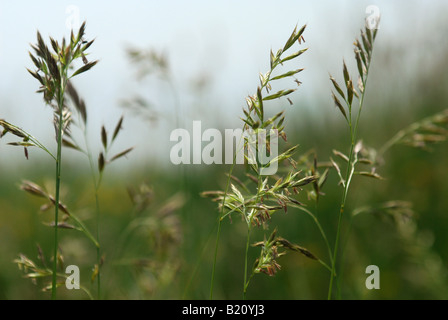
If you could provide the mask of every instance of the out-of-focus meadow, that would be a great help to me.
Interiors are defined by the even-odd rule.
[[[392,4],[386,1],[343,1],[338,5],[325,1],[317,5],[290,1],[268,2],[248,1],[253,7],[235,2],[215,6],[199,1],[156,9],[158,3],[143,7],[166,15],[166,22],[157,27],[134,18],[140,4],[132,0],[129,12],[116,13],[118,21],[96,18],[102,10],[81,2],[81,19],[86,18],[88,37],[97,39],[90,49],[92,58],[103,60],[97,68],[76,80],[80,95],[85,99],[90,118],[89,137],[94,150],[101,145],[100,129],[103,122],[111,132],[119,117],[124,114],[123,132],[115,147],[135,146],[135,150],[106,169],[99,194],[101,250],[105,257],[101,275],[103,299],[208,299],[219,212],[215,203],[199,195],[206,190],[224,190],[229,165],[174,165],[169,161],[170,131],[179,126],[191,129],[192,120],[202,120],[203,129],[214,127],[221,130],[240,127],[245,97],[256,92],[259,72],[265,72],[269,62],[269,50],[278,48],[286,41],[295,25],[308,24],[304,45],[310,48],[296,64],[307,69],[296,77],[303,83],[291,97],[292,106],[286,101],[269,105],[274,110],[286,109],[287,145],[300,144],[295,160],[313,148],[319,161],[328,161],[335,149],[348,153],[350,138],[342,117],[334,106],[328,72],[341,77],[343,57],[351,71],[356,69],[352,44],[364,22],[366,6],[373,4],[381,10],[382,20],[376,43],[359,135],[365,145],[379,149],[401,129],[448,108],[448,57],[447,25],[443,14],[448,8],[444,2],[397,1]],[[442,141],[425,150],[404,145],[393,146],[384,156],[384,164],[376,168],[384,180],[355,178],[347,202],[347,214],[366,206],[376,207],[392,199],[412,203],[410,219],[399,221],[382,214],[360,214],[344,224],[337,290],[341,299],[448,299],[448,144]],[[41,279],[34,285],[12,262],[21,253],[38,262],[38,243],[50,265],[53,241],[52,228],[43,224],[52,220],[52,210],[41,212],[40,208],[45,202],[20,190],[22,180],[34,181],[52,192],[54,188],[54,165],[40,150],[29,148],[29,161],[23,155],[23,149],[7,145],[11,140],[6,136],[0,140],[0,299],[49,299],[49,293],[41,291]],[[0,70],[8,64],[8,74],[0,79],[0,118],[16,123],[54,147],[54,135],[51,114],[36,91],[39,85],[25,70],[32,65],[27,55],[28,44],[34,42],[36,28],[57,38],[69,32],[54,30],[43,12],[14,36],[14,26],[7,27],[0,20]],[[247,293],[247,299],[326,299],[330,272],[319,264],[298,254],[290,253],[278,259],[282,269],[273,277],[258,273],[253,279]],[[236,216],[222,224],[214,287],[214,299],[241,299],[246,231],[244,223]],[[62,200],[90,228],[94,229],[95,196],[88,160],[67,148],[63,155]],[[272,218],[284,237],[307,248],[319,257],[327,257],[325,245],[311,218],[291,208],[287,213],[280,212]],[[81,284],[95,291],[90,279],[96,255],[95,249],[78,230],[61,230],[60,245],[66,265],[75,264],[81,267]],[[331,172],[317,207],[311,203],[333,248],[342,189],[335,172]],[[381,272],[381,289],[366,290],[367,265],[377,265]],[[60,287],[59,298],[72,299],[89,298],[83,293]],[[1,4],[0,18],[19,13],[12,5]],[[59,24],[65,27],[65,4],[60,6]],[[259,251],[252,247],[249,257],[250,264],[257,258]],[[254,239],[262,240],[263,230],[256,230]],[[119,10],[119,5],[111,3],[111,12]],[[188,18],[179,13],[186,5]]]

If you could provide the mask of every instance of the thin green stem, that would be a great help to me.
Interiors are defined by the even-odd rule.
[[[49,155],[56,161],[57,161],[57,159],[40,141],[32,135],[20,128],[12,124],[1,119],[0,120],[0,125],[4,126],[5,127],[9,127],[15,129],[20,135],[20,137],[24,137],[33,143],[39,148],[46,152]]]
[[[258,87],[257,94],[258,106],[253,97],[250,97],[248,101],[249,107],[248,112],[245,112],[248,118],[252,119],[249,114],[253,112],[258,116],[259,120],[260,128],[264,128],[272,123],[273,119],[270,123],[264,121],[263,100],[261,92],[265,89],[270,87],[268,85],[271,79],[271,75],[274,70],[282,61],[280,57],[283,53],[283,49],[278,51],[276,57],[271,50],[271,67],[267,74],[260,76],[261,85]],[[222,201],[220,213],[218,219],[218,227],[215,250],[212,274],[210,296],[211,300],[213,296],[213,288],[216,264],[217,254],[222,220],[225,215],[224,214],[226,199],[229,191],[230,181],[234,166],[235,166],[236,154],[235,154],[230,172],[228,178],[226,187]],[[248,272],[248,255],[250,240],[250,235],[252,227],[252,221],[256,208],[252,208],[247,215],[246,212],[245,202],[242,201],[243,210],[248,229],[248,234],[246,243],[245,262],[243,293],[243,297],[245,298],[248,285],[253,275],[253,271],[249,280],[247,280]],[[262,193],[262,179],[261,174],[259,171],[258,174],[257,202],[258,202]],[[243,119],[244,123],[243,130],[252,125],[250,123]],[[288,42],[285,46],[286,50],[293,44]],[[295,37],[299,38],[300,35],[296,35],[295,30],[291,37]],[[234,210],[230,210],[227,214],[229,214]],[[303,33],[305,27],[301,28]],[[260,164],[257,160],[258,168]],[[302,70],[294,72],[296,73]],[[281,77],[277,77],[278,80]],[[241,150],[238,147],[237,150]],[[291,58],[285,60],[290,60]]]
[[[297,206],[296,208],[304,212],[310,216],[315,223],[319,230],[326,245],[328,251],[329,257],[331,263],[332,265],[333,258],[333,254],[327,237],[322,227],[317,218],[312,212],[305,208],[301,206]],[[331,271],[331,268],[328,269]],[[325,267],[326,265],[325,263],[325,265],[323,264]],[[320,261],[321,263],[323,262],[321,261]]]
[[[47,153],[55,160],[57,160],[55,156],[42,144],[35,138],[31,135],[29,135],[28,138],[37,146],[41,149],[45,151]]]
[[[221,219],[224,214],[225,203],[227,194],[229,190],[231,177],[235,165],[236,155],[235,153],[232,165],[230,169],[226,185],[226,187],[225,191],[221,205],[221,209],[220,213],[218,217],[218,225],[216,239],[214,254],[214,259],[213,263],[211,280],[210,289],[210,300],[214,299],[213,298],[213,292],[215,273],[216,269],[217,255],[219,244],[220,235],[221,229],[222,219]]]
[[[61,150],[62,142],[62,112],[60,112],[59,117],[58,143],[57,151],[56,170],[56,175],[55,180],[56,178],[55,207],[55,215],[54,219],[55,223],[54,243],[53,262],[52,290],[52,299],[55,300],[56,298],[56,292],[57,270],[57,264],[58,258],[57,260],[58,248],[58,226],[60,194],[61,169],[61,164],[62,154]]]
[[[81,220],[76,216],[72,213],[70,214],[70,218],[74,220],[79,226],[79,228],[78,230],[84,233],[89,240],[91,240],[93,244],[97,247],[99,247],[99,243],[98,242],[95,238],[90,232]]]
[[[245,264],[243,290],[243,300],[246,300],[246,296],[247,290],[250,280],[248,282],[247,278],[248,260],[248,254],[250,242],[251,228],[252,230],[250,223],[248,227],[246,246],[245,251]]]
[[[96,234],[97,242],[100,243],[100,212],[99,195],[99,191],[101,184],[103,176],[103,172],[102,170],[99,174],[99,178],[97,183],[95,187],[95,191],[96,213]],[[101,250],[100,246],[97,246],[97,265],[98,269],[97,280],[97,299],[100,300],[101,298]]]
[[[94,299],[92,295],[89,290],[80,284],[79,285],[79,289],[80,289],[86,293],[90,300],[94,300]],[[64,279],[67,279],[67,275],[66,274],[58,273],[57,276]]]
[[[349,107],[350,111],[349,125],[350,129],[350,134],[351,144],[348,164],[347,167],[345,183],[344,187],[338,219],[337,231],[336,236],[334,251],[333,252],[332,269],[328,293],[328,300],[331,300],[332,296],[332,290],[334,278],[336,277],[336,266],[340,235],[342,227],[342,217],[344,213],[348,193],[351,182],[354,172],[356,161],[354,158],[354,150],[358,132],[359,122],[364,102],[365,95],[369,70],[370,66],[370,61],[366,68],[366,72],[365,79],[363,82],[363,90],[359,101],[359,105],[358,112],[354,129],[352,125],[351,114],[351,106]]]
[[[247,279],[248,265],[248,257],[250,241],[250,237],[252,229],[252,222],[254,214],[256,210],[255,208],[251,209],[249,215],[245,215],[248,229],[248,230],[245,253],[245,266],[244,275],[243,296],[244,301],[246,298],[247,289],[252,278],[253,274],[253,271],[249,279],[248,281]],[[257,203],[259,202],[261,193],[262,193],[262,188],[263,182],[262,177],[260,173],[258,173],[257,199]]]
[[[99,195],[99,191],[103,176],[103,172],[99,172],[98,181],[95,173],[95,169],[91,151],[90,146],[88,142],[87,135],[87,129],[85,126],[84,131],[84,135],[86,146],[87,152],[87,156],[89,160],[92,178],[94,186],[95,200],[95,206],[96,210],[95,214],[96,224],[96,243],[98,244],[96,247],[96,252],[97,258],[96,256],[98,272],[97,277],[97,299],[100,300],[101,298],[101,274],[100,270],[101,256],[101,249],[99,244],[100,242],[100,232],[99,228],[100,224],[100,214]]]
[[[355,131],[352,130],[351,116],[349,121],[350,125],[350,132],[351,144],[348,164],[347,167],[345,182],[338,219],[337,230],[334,251],[333,250],[332,268],[330,281],[328,295],[328,300],[331,300],[332,296],[332,291],[333,281],[336,276],[336,262],[339,245],[340,234],[342,226],[342,218],[345,208],[347,196],[352,176],[354,171],[353,168],[354,164],[353,161],[354,149],[356,137],[356,130],[360,114],[358,112],[358,117],[355,128]],[[362,98],[360,104],[363,100]]]
[[[56,175],[55,179],[56,183],[55,198],[55,215],[54,219],[55,223],[53,261],[52,288],[52,300],[56,299],[57,280],[58,244],[58,224],[59,214],[60,192],[61,175],[62,159],[62,145],[63,123],[63,115],[64,97],[67,80],[67,71],[65,67],[62,72],[60,87],[58,91],[58,121],[57,144],[56,169]]]
[[[433,125],[435,120],[440,117],[442,118],[446,117],[448,109],[446,109],[441,112],[437,113],[412,124],[396,133],[393,137],[384,144],[378,151],[377,158],[381,159],[388,150],[393,146],[401,142],[403,138],[410,134],[417,132],[418,130],[426,125],[430,126]]]
[[[329,287],[328,296],[328,300],[331,300],[332,296],[332,291],[333,281],[336,276],[335,273],[336,272],[335,268],[337,256],[338,247],[340,235],[342,216],[344,209],[345,205],[344,201],[341,205],[340,211],[338,219],[337,231],[335,245],[332,262],[331,275]]]
[[[228,176],[225,190],[223,198],[221,205],[221,209],[218,218],[218,226],[215,246],[214,255],[210,288],[210,300],[214,299],[213,298],[213,291],[215,274],[217,258],[221,228],[222,221],[224,217],[225,203],[230,186],[230,182],[232,175],[236,162],[237,153],[240,149],[241,144],[243,140],[243,135],[241,137],[233,157],[232,164]]]
[[[407,132],[404,130],[402,130],[397,133],[397,134],[384,144],[378,152],[378,157],[382,157],[387,150],[389,149],[399,141],[405,136]]]
[[[320,259],[317,259],[318,262],[329,271],[332,272],[332,268],[326,263]]]
[[[211,279],[210,290],[210,300],[213,300],[213,292],[215,273],[216,269],[217,255],[219,244],[220,235],[221,227],[221,220],[218,216],[218,225],[216,239],[215,246],[213,263]]]
[[[348,244],[353,224],[353,214],[349,214],[349,222],[347,230],[345,236],[345,240],[343,244],[342,245],[341,261],[342,261],[340,266],[339,269],[337,281],[336,286],[337,284],[337,296],[340,300],[341,296],[341,287],[339,282],[342,277],[346,251]]]
[[[204,256],[207,251],[206,249],[207,249],[215,228],[213,228],[209,233],[207,237],[207,239],[199,257],[191,274],[184,289],[182,296],[182,299],[185,299],[189,290],[191,284],[196,275],[200,265],[202,263]]]
[[[247,281],[245,285],[245,294],[246,296],[246,292],[248,287],[250,283],[250,282],[255,274],[254,269],[251,273],[251,275],[250,275],[248,280]],[[245,300],[245,297],[244,298]]]
[[[98,270],[97,279],[97,299],[100,300],[101,298],[101,250],[99,244],[96,249],[97,259],[97,266]],[[96,188],[95,192],[96,212],[96,237],[98,244],[100,241],[100,233],[99,229],[100,223],[100,209],[99,205],[98,188]]]

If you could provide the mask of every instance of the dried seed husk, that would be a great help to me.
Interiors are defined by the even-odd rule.
[[[363,80],[364,74],[364,72],[362,60],[359,50],[355,49],[355,57],[357,62],[357,66],[359,74],[359,75]]]
[[[29,54],[29,55],[34,64],[39,71],[41,68],[41,62],[35,57],[34,56],[30,51]]]
[[[361,37],[364,49],[367,54],[368,61],[370,61],[372,47],[371,46],[366,38],[365,33],[361,31]]]
[[[70,216],[70,212],[69,212],[67,207],[63,203],[59,202],[59,209],[66,214]],[[48,198],[55,206],[56,202],[55,198],[51,195],[49,195]]]
[[[98,160],[98,164],[99,172],[102,172],[104,170],[105,164],[105,160],[104,156],[102,152],[100,152]]]
[[[299,56],[308,50],[308,48],[306,48],[301,50],[300,50],[286,57],[281,60],[281,63],[283,63],[287,61],[291,60]]]
[[[364,176],[374,178],[379,180],[383,180],[385,179],[378,174],[374,172],[358,172],[358,174]]]
[[[21,129],[17,128],[11,124],[2,119],[0,119],[0,127],[1,125],[4,129],[2,136],[6,134],[8,132],[10,132],[18,137],[23,138],[27,138],[27,135]]]
[[[317,180],[319,178],[315,175],[311,175],[313,176],[308,176],[292,183],[291,186],[296,187],[298,187],[306,185],[313,182]]]
[[[259,112],[257,112],[261,122],[263,122],[264,114],[263,103],[263,99],[261,89],[259,86],[257,89],[257,96],[258,102]],[[255,110],[257,111],[257,109]]]
[[[85,33],[86,21],[84,21],[80,27],[78,33],[77,38],[77,42],[79,42],[81,40]]]
[[[281,90],[276,93],[271,95],[264,98],[262,99],[265,100],[271,100],[279,98],[290,94],[297,90],[295,89],[291,89],[287,90]]]
[[[101,129],[101,138],[104,149],[107,150],[108,143],[106,128],[105,130],[104,124]]]
[[[274,63],[276,62],[276,58],[271,48],[270,55],[270,68],[273,69],[274,67]]]
[[[360,77],[362,76],[358,77],[358,81],[357,84],[358,88],[362,94],[364,91],[364,84],[362,78]]]
[[[372,47],[373,43],[373,39],[372,34],[370,28],[368,28],[366,27],[365,29],[367,37],[367,39],[371,47]]]
[[[337,150],[333,149],[332,151],[334,155],[335,155],[346,161],[348,164],[349,160],[348,156],[347,156],[341,152]]]
[[[348,120],[346,112],[344,108],[338,99],[332,91],[332,96],[335,103],[335,104],[341,112],[345,118],[346,119]]]
[[[94,282],[99,273],[99,268],[98,264],[95,264],[94,267],[93,272],[92,270],[91,280],[92,284]]]
[[[343,62],[343,74],[346,85],[350,79],[350,77],[346,64],[344,59]]]
[[[329,171],[330,171],[328,167],[320,177],[318,183],[319,189],[322,189],[323,186],[327,180],[327,179],[329,175]]]
[[[285,51],[289,49],[294,43],[296,39],[297,33],[297,25],[296,25],[293,31],[288,39],[285,44],[282,51],[284,52]],[[271,70],[272,68],[272,63],[271,65]]]
[[[89,70],[98,63],[98,60],[91,62],[83,66],[74,72],[71,76],[71,78],[76,76]]]
[[[299,43],[300,44],[301,44],[302,36],[307,26],[305,23],[304,27],[303,25],[300,30],[299,30],[294,38],[294,41],[298,41]]]
[[[116,126],[113,134],[112,141],[114,141],[117,136],[119,132],[122,128],[122,124],[124,119],[124,115],[123,117],[122,115],[118,122]]]
[[[302,69],[298,69],[290,71],[275,77],[271,78],[271,80],[276,80],[291,76],[292,76],[304,70],[304,68],[300,68]]]
[[[50,37],[50,42],[53,49],[56,55],[60,54],[59,53],[59,47],[57,42],[54,38]]]
[[[365,55],[364,50],[358,39],[356,39],[354,43],[354,44],[358,50],[362,61],[364,66],[368,65],[367,64],[367,60]]]
[[[76,145],[72,142],[64,138],[62,140],[62,145],[65,147],[80,151],[82,150]]]
[[[58,222],[58,228],[65,229],[78,229],[73,225],[69,224],[65,222]],[[43,223],[46,225],[50,227],[55,227],[56,223],[53,221],[49,223]]]
[[[348,80],[347,85],[347,93],[348,97],[347,101],[350,106],[352,105],[353,100],[354,90],[352,80]]]
[[[81,50],[82,50],[82,52],[86,51],[93,43],[95,40],[94,38],[93,40],[92,40],[88,42],[83,46]]]
[[[342,179],[341,171],[337,163],[330,157],[330,160],[333,166],[336,170],[340,179],[340,183],[343,185],[345,185],[345,182],[343,178]]]
[[[44,198],[48,198],[48,195],[40,186],[33,182],[27,180],[23,180],[21,185],[20,188],[20,189],[33,195],[36,196]]]
[[[312,259],[313,260],[319,260],[318,258],[307,249],[300,246],[296,244],[294,244],[283,238],[280,238],[280,237],[276,239],[276,244],[280,246],[284,247],[293,251],[299,252],[308,258]]]
[[[15,146],[25,147],[29,147],[36,146],[32,143],[28,142],[10,142],[12,143],[8,143],[8,145]]]
[[[345,101],[345,95],[343,91],[339,85],[334,78],[330,75],[330,80],[332,81],[333,85],[336,90]]]
[[[110,162],[111,162],[126,155],[134,149],[134,147],[130,147],[132,148],[129,148],[112,157],[110,160]]]

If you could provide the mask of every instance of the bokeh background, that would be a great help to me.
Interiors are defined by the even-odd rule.
[[[294,67],[306,69],[298,77],[303,83],[291,98],[295,104],[273,104],[272,109],[286,109],[288,144],[300,144],[298,156],[314,148],[321,160],[328,160],[334,148],[348,153],[349,138],[343,119],[332,104],[328,72],[340,78],[343,58],[355,74],[352,44],[371,12],[366,10],[371,4],[379,10],[381,18],[360,132],[363,142],[378,149],[399,130],[425,117],[447,109],[448,49],[446,14],[448,5],[446,1],[277,1],[130,1],[1,1],[0,6],[0,117],[25,129],[54,150],[54,133],[51,110],[36,91],[39,84],[25,70],[33,66],[28,54],[38,29],[45,38],[69,36],[71,27],[87,21],[86,38],[96,39],[87,58],[101,60],[97,66],[74,81],[87,106],[89,117],[88,137],[93,150],[101,150],[100,130],[102,125],[112,131],[121,114],[125,116],[123,130],[114,146],[117,152],[133,145],[133,153],[108,167],[100,193],[102,222],[101,229],[102,250],[106,255],[102,278],[105,298],[130,299],[207,299],[209,292],[218,212],[215,203],[199,196],[202,191],[224,189],[228,167],[223,165],[197,165],[175,166],[169,161],[170,133],[177,126],[191,130],[192,120],[202,120],[202,128],[239,128],[246,95],[255,93],[259,73],[268,71],[270,49],[281,48],[296,25],[308,24],[304,37],[309,50]],[[375,205],[390,200],[411,201],[415,213],[411,221],[400,225],[376,215],[360,215],[344,233],[343,275],[339,284],[339,297],[346,299],[447,299],[448,223],[447,145],[442,143],[427,151],[400,145],[391,149],[379,171],[385,181],[357,179],[348,200],[350,212],[365,205]],[[20,252],[36,260],[38,243],[49,258],[52,246],[51,229],[41,222],[51,220],[51,212],[39,213],[41,202],[18,189],[22,180],[32,180],[52,191],[53,163],[40,150],[30,150],[30,160],[25,160],[22,149],[7,145],[8,137],[0,140],[0,299],[46,299],[50,296],[24,277],[13,262]],[[249,299],[325,299],[328,288],[329,271],[299,255],[290,254],[280,259],[282,270],[274,277],[256,275],[248,292]],[[235,219],[223,224],[214,296],[221,299],[240,299],[243,279],[245,234],[244,223]],[[90,227],[94,225],[94,196],[88,161],[75,151],[64,150],[63,199]],[[309,249],[325,259],[326,250],[315,226],[305,215],[293,211],[274,217],[282,236]],[[61,245],[67,264],[79,264],[83,283],[94,290],[89,280],[96,253],[80,233],[67,229],[63,233]],[[329,177],[326,193],[316,210],[332,244],[335,234],[339,199],[342,191],[334,174]],[[381,273],[381,290],[367,290],[365,286],[365,267],[372,264],[379,266]],[[84,299],[85,295],[60,289],[63,299]],[[138,62],[131,58],[130,51],[139,53],[144,57]],[[251,254],[252,261],[258,255],[255,248]]]

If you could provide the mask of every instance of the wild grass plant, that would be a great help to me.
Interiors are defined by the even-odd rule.
[[[54,109],[54,124],[56,135],[57,151],[55,156],[36,139],[24,131],[4,121],[1,123],[4,129],[4,134],[10,132],[20,138],[24,138],[22,142],[12,143],[15,145],[24,147],[26,157],[28,158],[28,147],[37,146],[50,154],[55,161],[56,172],[55,179],[55,196],[48,196],[39,186],[26,183],[22,189],[43,197],[47,197],[54,206],[54,238],[53,265],[51,275],[52,281],[51,285],[52,299],[56,299],[58,253],[58,230],[60,226],[59,213],[60,209],[70,217],[69,213],[60,202],[60,189],[62,169],[62,148],[64,139],[63,135],[70,137],[69,128],[71,121],[71,111],[67,106],[65,100],[68,84],[70,79],[92,68],[98,61],[88,62],[85,51],[89,48],[93,41],[87,42],[83,40],[85,29],[85,24],[83,24],[76,35],[72,32],[68,44],[64,38],[60,44],[50,37],[51,47],[55,53],[51,53],[44,41],[40,33],[37,33],[37,44],[32,46],[37,58],[30,52],[30,56],[37,70],[35,71],[28,70],[32,76],[38,80],[41,86],[37,92],[43,93],[44,101]],[[75,60],[83,60],[84,65],[73,72]],[[85,115],[85,109],[78,110],[81,114]],[[42,276],[45,274],[37,274],[34,276]],[[100,246],[96,242],[95,246]]]
[[[212,258],[211,276],[207,291],[209,298],[215,298],[218,269],[226,271],[226,282],[234,282],[231,271],[240,259],[240,292],[243,299],[250,298],[262,274],[270,277],[279,276],[289,261],[304,260],[321,271],[320,278],[326,278],[324,299],[344,298],[347,269],[353,234],[363,227],[355,222],[361,216],[377,216],[393,221],[398,238],[406,249],[409,256],[427,270],[426,275],[443,275],[442,267],[437,267],[438,258],[423,241],[425,234],[417,228],[414,208],[409,198],[360,203],[356,197],[358,184],[369,190],[371,180],[359,181],[363,178],[375,179],[379,183],[387,183],[386,169],[390,159],[388,154],[396,145],[405,145],[429,151],[433,144],[445,141],[448,135],[448,111],[444,110],[414,123],[399,131],[379,147],[372,147],[367,136],[361,136],[363,109],[374,107],[366,97],[371,65],[375,65],[373,51],[378,30],[365,27],[354,44],[354,73],[343,61],[341,78],[330,76],[331,96],[339,116],[336,120],[345,123],[345,147],[324,149],[319,146],[307,151],[295,144],[301,137],[286,136],[286,128],[292,126],[292,119],[283,111],[271,111],[279,104],[295,107],[297,100],[292,98],[301,85],[300,76],[304,70],[300,65],[302,54],[310,54],[305,45],[306,26],[296,27],[279,50],[269,52],[269,70],[259,75],[260,82],[253,95],[247,96],[242,118],[242,129],[266,133],[263,140],[253,141],[246,137],[239,141],[247,152],[244,166],[237,165],[234,158],[223,190],[202,192],[202,196],[212,197],[218,204],[214,249],[199,253],[186,250],[193,249],[185,232],[195,233],[205,226],[199,214],[206,214],[207,205],[200,201],[206,209],[186,210],[185,204],[189,196],[201,186],[192,175],[186,175],[187,166],[183,166],[175,175],[176,182],[166,183],[167,177],[161,174],[150,183],[140,181],[127,189],[130,201],[129,215],[120,218],[115,230],[106,230],[103,217],[113,204],[101,199],[105,171],[109,163],[129,155],[132,147],[114,154],[114,144],[123,128],[124,118],[120,118],[113,128],[97,128],[101,150],[93,151],[88,133],[89,110],[71,79],[93,68],[98,61],[89,62],[87,50],[94,42],[85,40],[85,23],[79,30],[60,42],[51,39],[47,46],[39,32],[30,57],[37,70],[28,72],[40,82],[39,92],[53,111],[56,136],[56,146],[46,146],[28,132],[2,119],[0,137],[5,141],[10,135],[19,139],[8,144],[23,148],[26,158],[32,158],[31,150],[39,148],[54,161],[56,174],[51,183],[23,180],[20,189],[42,200],[41,213],[54,209],[52,218],[44,222],[52,231],[52,251],[49,255],[37,244],[37,260],[30,259],[29,255],[19,254],[14,261],[24,272],[25,276],[57,298],[57,288],[64,285],[68,277],[64,267],[71,264],[82,265],[92,271],[87,278],[83,276],[80,288],[89,299],[116,298],[172,298],[185,297],[200,285],[197,277],[205,276],[203,260],[207,252]],[[92,220],[70,203],[65,203],[63,188],[74,191],[72,187],[64,184],[65,147],[86,155],[92,180],[92,191],[89,195],[94,203]],[[165,57],[155,51],[128,50],[129,56],[134,59],[142,77],[157,71],[170,88],[175,112],[173,119],[177,127],[182,126],[183,118],[173,76]],[[61,232],[81,232],[91,247],[93,256],[81,261],[70,261],[64,253],[67,242],[61,243]],[[314,242],[294,239],[290,231],[296,227],[291,222],[297,213],[303,213],[313,226],[312,230],[321,240]],[[154,121],[154,113],[147,110],[148,102],[138,97],[126,103],[143,120]],[[276,140],[280,153],[268,163],[251,157],[249,150],[268,153]],[[219,259],[224,247],[231,251],[237,242],[243,256],[232,255],[231,260]],[[327,195],[337,192],[340,199],[330,210],[321,210]],[[244,228],[245,238],[236,232],[225,238],[224,224],[228,221],[231,229]],[[106,255],[103,232],[114,238]],[[441,293],[444,289],[443,283],[434,278],[428,280]],[[263,171],[274,164],[278,165],[277,173],[264,176]],[[195,267],[187,264],[192,260],[196,262]],[[204,293],[198,290],[197,297]]]
[[[36,138],[22,129],[4,120],[0,120],[0,124],[4,129],[1,136],[10,133],[23,140],[9,143],[9,145],[23,147],[27,160],[29,156],[28,148],[37,147],[46,152],[55,162],[56,171],[55,180],[55,195],[50,193],[38,184],[30,181],[23,181],[20,188],[27,193],[44,199],[48,202],[41,207],[39,211],[47,211],[54,206],[54,219],[48,225],[54,229],[52,268],[47,267],[47,263],[42,249],[38,245],[38,255],[41,266],[22,254],[14,262],[18,264],[19,268],[24,270],[26,277],[32,280],[51,277],[51,284],[44,285],[44,290],[51,290],[52,300],[57,298],[56,291],[57,287],[65,284],[68,275],[64,273],[64,260],[59,243],[59,229],[72,229],[80,231],[90,240],[95,247],[97,252],[96,262],[92,269],[91,282],[97,281],[97,298],[101,299],[101,290],[100,269],[104,259],[100,250],[100,216],[99,191],[103,177],[104,170],[107,164],[127,155],[134,148],[129,148],[110,157],[109,152],[122,127],[123,116],[118,122],[112,134],[110,136],[103,125],[100,133],[103,150],[99,154],[97,163],[94,161],[87,136],[88,114],[85,101],[79,95],[72,82],[73,78],[89,70],[97,64],[97,60],[89,62],[87,50],[95,40],[88,41],[84,38],[86,25],[84,21],[77,33],[71,32],[69,42],[64,38],[59,42],[50,37],[51,51],[38,31],[37,34],[37,44],[32,46],[34,53],[29,53],[36,70],[27,70],[41,85],[37,92],[42,93],[45,103],[53,109],[54,115],[53,123],[56,135],[56,156]],[[96,208],[95,237],[84,222],[70,209],[61,200],[60,192],[62,180],[63,147],[76,150],[87,156],[90,165],[94,188]],[[73,125],[77,127],[83,132],[85,142],[84,146],[78,143],[72,132]],[[93,296],[86,286],[81,286],[91,299]],[[79,60],[83,61],[81,65],[76,66]],[[77,120],[73,119],[76,114]]]
[[[237,215],[243,220],[247,228],[245,247],[242,296],[246,300],[248,287],[254,275],[262,273],[273,277],[281,268],[278,259],[288,251],[295,251],[310,259],[317,261],[329,272],[328,299],[341,298],[340,278],[343,273],[343,264],[341,260],[345,251],[345,245],[341,249],[341,238],[348,242],[350,229],[346,230],[346,235],[342,233],[344,223],[352,226],[352,219],[360,213],[371,212],[380,212],[391,217],[398,223],[404,218],[411,218],[413,214],[412,205],[407,201],[388,201],[376,207],[366,206],[348,211],[350,190],[355,178],[364,177],[380,180],[384,179],[377,171],[384,163],[384,153],[397,144],[406,144],[425,149],[429,144],[444,141],[448,133],[446,127],[448,123],[446,110],[409,126],[398,133],[377,150],[365,144],[359,136],[359,130],[362,111],[364,107],[369,73],[373,57],[373,50],[378,30],[367,23],[354,43],[354,54],[357,68],[356,77],[352,77],[344,60],[342,71],[342,82],[338,82],[331,74],[330,79],[333,89],[332,100],[348,126],[348,150],[344,152],[333,149],[329,161],[318,161],[318,152],[317,148],[297,156],[299,146],[288,147],[277,157],[263,165],[259,158],[255,163],[251,162],[250,156],[245,156],[248,163],[247,170],[239,175],[235,174],[235,159],[229,173],[225,190],[204,192],[202,196],[210,196],[217,202],[219,210],[216,242],[210,287],[210,299],[212,299],[214,286],[221,226],[224,219]],[[288,96],[296,90],[288,88],[271,92],[276,80],[297,76],[304,69],[289,69],[289,71],[277,71],[278,67],[295,62],[307,49],[303,49],[290,53],[285,52],[297,43],[301,45],[306,25],[299,29],[295,28],[283,47],[276,52],[270,52],[270,70],[265,74],[260,73],[260,84],[255,94],[246,98],[248,108],[243,110],[243,129],[249,128],[257,132],[264,129],[273,129],[274,134],[286,141],[285,127],[287,123],[283,111],[270,118],[266,116],[269,101],[282,98],[292,104]],[[275,225],[274,216],[283,211],[287,212],[293,210],[307,214],[315,224],[328,253],[327,261],[319,258],[304,247],[290,242],[279,235],[281,231]],[[324,195],[323,190],[330,174],[336,174],[338,178],[338,186],[343,189],[339,209],[333,213],[337,218],[335,225],[336,234],[333,246],[329,242],[327,232],[322,226],[315,211],[319,205],[319,199]],[[264,167],[268,167],[276,161],[279,165],[279,171],[273,175],[263,176],[262,171]],[[259,256],[251,265],[248,259],[250,246],[261,249]],[[263,238],[255,242],[251,239],[254,229],[262,226],[265,231]],[[266,140],[257,144],[255,148],[268,148],[272,133]],[[250,149],[251,141],[245,138],[242,142],[246,151]],[[300,198],[300,193],[306,193],[306,198]],[[297,85],[302,83],[294,78]],[[335,283],[339,284],[335,293]]]
[[[295,199],[293,195],[298,193],[301,187],[318,182],[318,176],[311,174],[302,174],[301,170],[296,170],[295,165],[290,159],[298,146],[294,146],[285,151],[269,162],[264,164],[258,159],[250,164],[250,173],[246,173],[246,180],[255,183],[255,188],[233,175],[236,153],[229,173],[225,191],[211,192],[204,192],[203,196],[212,196],[219,204],[220,213],[218,219],[218,227],[211,283],[210,298],[213,299],[213,288],[221,225],[223,220],[236,214],[240,215],[247,226],[247,233],[244,266],[243,298],[246,298],[247,289],[253,276],[258,273],[264,273],[272,276],[281,268],[276,259],[285,254],[285,250],[296,251],[311,259],[316,260],[329,269],[329,266],[306,249],[277,235],[277,230],[275,230],[261,242],[256,242],[253,246],[261,247],[260,256],[249,270],[248,252],[250,247],[253,228],[263,226],[266,230],[273,214],[280,210],[287,212],[288,207],[303,207],[302,203]],[[268,119],[265,109],[270,100],[275,100],[285,97],[291,103],[287,97],[297,89],[293,88],[272,92],[272,87],[277,80],[293,77],[303,71],[301,68],[275,74],[278,68],[287,63],[296,59],[306,52],[307,48],[296,51],[289,50],[297,43],[301,44],[306,25],[298,29],[296,27],[283,47],[276,52],[270,51],[270,70],[264,74],[260,74],[260,85],[254,95],[247,98],[247,109],[244,109],[244,130],[251,129],[257,134],[262,130],[269,132],[264,141],[265,145],[256,141],[256,150],[265,149],[269,152],[270,142],[279,137],[286,141],[286,135],[284,131],[284,123],[285,117],[281,111]],[[289,170],[282,176],[263,176],[262,170],[276,163],[282,163],[289,160]],[[244,150],[248,149],[251,142],[245,139],[239,142],[244,144]],[[295,79],[296,86],[300,86],[301,82]],[[246,160],[249,160],[249,156],[245,155]]]

